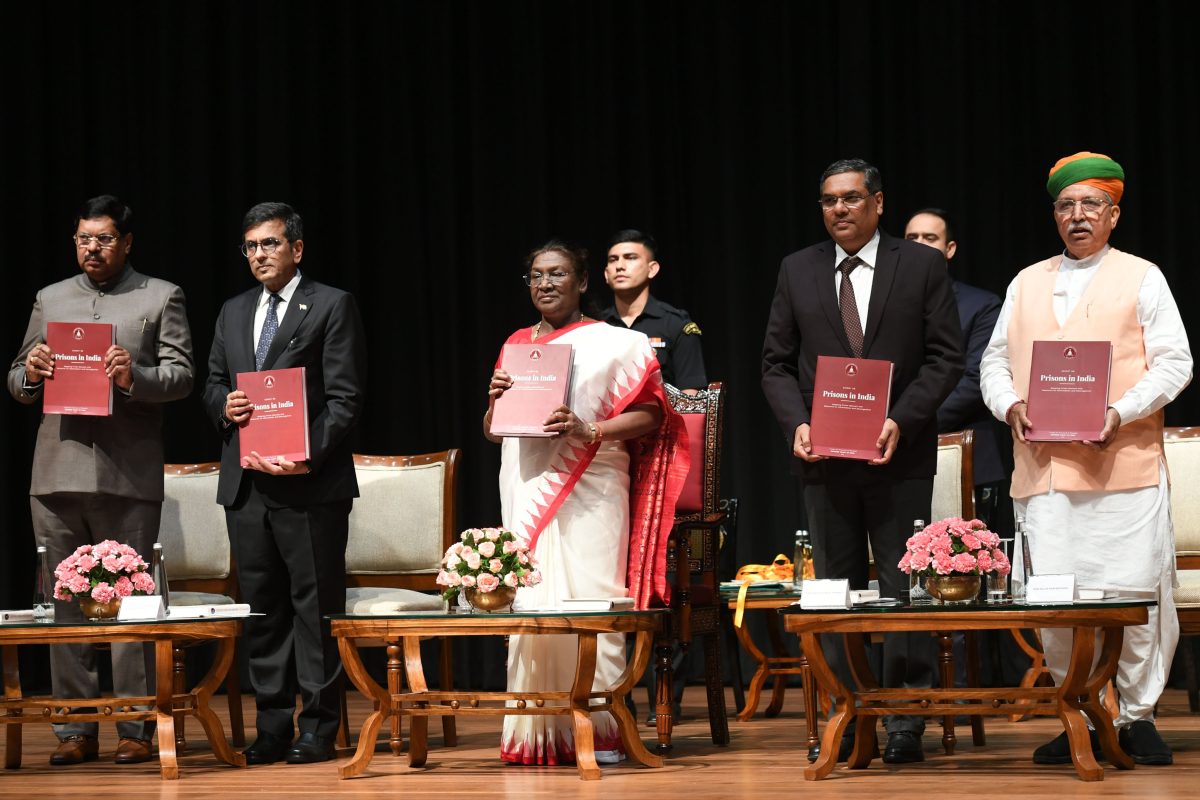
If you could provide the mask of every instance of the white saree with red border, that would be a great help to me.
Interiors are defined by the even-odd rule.
[[[665,548],[674,516],[674,507],[688,469],[688,448],[682,420],[667,404],[657,361],[645,335],[588,320],[538,338],[538,342],[572,344],[573,360],[569,405],[578,417],[586,421],[610,420],[634,405],[655,403],[664,411],[659,429],[632,442],[605,441],[591,446],[567,439],[507,438],[503,441],[500,487],[504,525],[531,543],[544,580],[539,585],[518,589],[517,605],[522,610],[555,609],[565,598],[633,596],[639,609],[666,603]],[[570,635],[510,636],[508,655],[508,688],[510,692],[567,691],[575,672],[577,637]],[[507,762],[543,765],[574,763],[575,749],[569,716],[505,716],[500,755]],[[606,633],[598,638],[595,691],[610,690],[625,669],[624,635]],[[622,749],[615,719],[607,712],[592,715],[596,756],[607,762],[621,757]],[[508,339],[508,343],[530,343],[532,330],[524,327]]]

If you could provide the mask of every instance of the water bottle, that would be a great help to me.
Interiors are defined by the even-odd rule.
[[[55,621],[54,588],[54,579],[50,570],[48,553],[46,546],[37,546],[37,570],[35,580],[35,587],[32,606],[34,619],[37,622],[51,623]]]
[[[794,570],[793,587],[796,591],[800,591],[806,575],[811,572],[812,554],[811,541],[807,530],[800,529],[795,532],[795,539],[793,563]]]
[[[932,603],[932,598],[925,589],[923,577],[915,571],[909,572],[909,603],[913,605],[929,604]],[[916,518],[913,522],[913,535],[917,534],[923,531],[926,526],[925,520]]]
[[[151,568],[151,577],[155,584],[155,593],[161,595],[164,609],[169,609],[170,605],[168,579],[166,566],[161,543],[157,542],[153,545]]]

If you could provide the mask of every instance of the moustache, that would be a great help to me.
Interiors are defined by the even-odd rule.
[[[1082,232],[1086,232],[1091,233],[1093,229],[1091,224],[1087,222],[1077,222],[1072,224],[1069,228],[1069,233]]]

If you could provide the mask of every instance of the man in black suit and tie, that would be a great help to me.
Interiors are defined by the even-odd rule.
[[[246,639],[257,707],[257,740],[245,752],[247,763],[307,763],[332,759],[339,711],[335,685],[341,669],[337,648],[322,617],[345,609],[345,552],[352,499],[358,495],[350,436],[364,404],[366,348],[359,313],[352,295],[314,281],[298,272],[304,249],[301,217],[282,202],[255,205],[244,217],[242,251],[261,286],[225,302],[216,325],[204,398],[207,411],[224,437],[217,501],[225,506],[243,600],[263,616],[252,616],[246,622]],[[239,429],[252,419],[252,403],[236,386],[238,373],[304,366],[311,457],[304,462],[268,461],[255,452],[240,458]],[[300,691],[299,738],[293,744],[296,691]]]
[[[834,162],[821,177],[819,204],[831,239],[787,256],[782,263],[764,342],[762,386],[799,467],[818,578],[848,579],[852,589],[865,589],[868,582],[868,538],[884,596],[899,597],[908,590],[908,579],[898,568],[914,519],[929,520],[936,459],[938,406],[953,388],[963,370],[961,333],[953,294],[942,256],[932,249],[889,236],[877,227],[883,211],[882,181],[876,168],[858,159]],[[894,365],[890,407],[877,441],[880,456],[868,462],[825,458],[811,453],[810,420],[818,355],[888,360]],[[882,685],[910,687],[931,686],[933,675],[931,638],[926,634],[895,634],[884,638]],[[889,764],[922,761],[923,717],[890,716],[884,719],[889,736],[883,760]],[[852,747],[852,731],[845,731],[838,758],[847,758]],[[835,669],[847,674],[840,646],[830,650]]]

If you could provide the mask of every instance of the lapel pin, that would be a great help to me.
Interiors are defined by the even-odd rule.
[[[308,306],[304,304],[299,304],[299,306],[298,306],[300,310],[305,311],[308,309]]]

